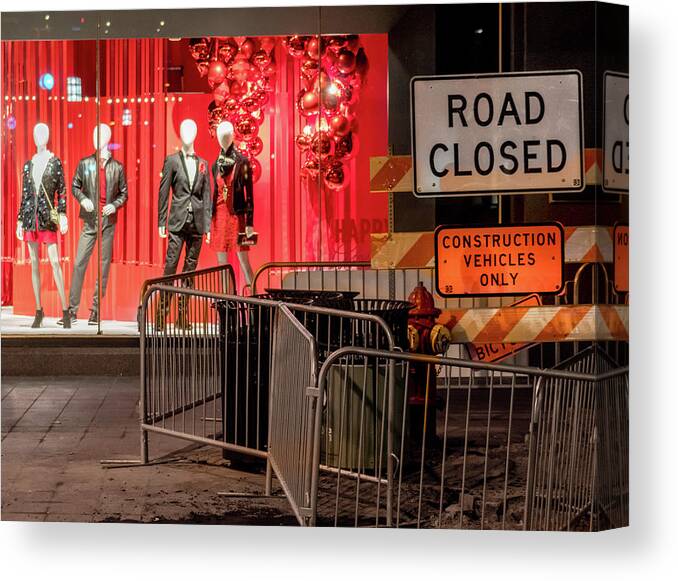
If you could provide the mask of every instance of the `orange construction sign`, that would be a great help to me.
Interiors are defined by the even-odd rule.
[[[614,269],[614,287],[617,292],[629,292],[629,227],[626,225],[615,225],[613,233],[614,247],[613,253]]]
[[[436,290],[441,297],[495,295],[548,294],[559,293],[563,287],[564,247],[564,229],[556,222],[513,226],[471,227],[439,226],[435,232]]]
[[[498,362],[524,349],[534,345],[534,343],[465,343],[471,360],[486,362]],[[511,304],[509,307],[523,306],[521,307],[537,306],[541,306],[541,298],[537,295],[531,295]]]

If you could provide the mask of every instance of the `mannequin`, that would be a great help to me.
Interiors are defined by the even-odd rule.
[[[47,254],[52,267],[54,279],[62,306],[64,328],[70,328],[63,276],[59,260],[57,241],[57,230],[63,235],[68,231],[68,224],[66,213],[66,190],[62,162],[47,147],[50,133],[48,125],[40,122],[34,126],[33,135],[37,153],[24,165],[22,195],[18,216],[16,235],[18,239],[27,242],[31,261],[32,283],[36,305],[36,313],[31,328],[41,328],[44,317],[40,293],[41,284],[39,266],[39,244],[44,243],[47,247]],[[52,208],[58,210],[58,224],[53,222],[50,215]]]
[[[182,272],[188,272],[196,269],[204,235],[209,242],[212,204],[209,174],[206,160],[196,155],[194,149],[194,144],[197,134],[197,124],[191,119],[184,119],[180,125],[181,150],[168,156],[165,160],[159,185],[158,231],[161,238],[168,238],[164,275],[176,274],[182,248],[185,247],[185,258]],[[191,328],[187,318],[186,300],[179,302],[178,327]],[[157,323],[161,328],[164,324],[165,308],[158,310],[161,315]]]
[[[95,325],[99,323],[99,286],[101,282],[101,297],[105,296],[112,256],[117,214],[127,201],[128,193],[126,178],[123,165],[113,158],[108,147],[111,139],[111,128],[105,124],[100,124],[93,129],[93,145],[97,152],[80,160],[72,182],[72,193],[80,205],[80,217],[82,224],[76,257],[74,262],[69,299],[69,310],[71,321],[76,321],[81,298],[83,281],[100,230],[101,234],[101,281],[97,280],[91,305],[88,324]]]
[[[214,188],[212,205],[214,209],[213,238],[212,244],[217,254],[218,264],[226,264],[228,250],[237,250],[238,259],[247,284],[251,286],[253,279],[253,272],[249,261],[248,246],[238,243],[239,234],[243,233],[248,240],[256,236],[253,226],[253,191],[251,171],[248,159],[234,146],[234,128],[230,122],[224,121],[217,126],[216,135],[221,147],[220,155],[213,167]]]

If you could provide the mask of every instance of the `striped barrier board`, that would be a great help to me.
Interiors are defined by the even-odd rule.
[[[397,233],[377,233],[371,235],[371,261],[373,269],[412,268],[435,267],[434,248],[434,232],[399,232]],[[599,226],[581,226],[577,227],[565,227],[565,263],[605,262],[610,264],[613,260],[612,228]]]
[[[370,158],[370,189],[371,193],[395,192],[413,192],[413,177],[411,156],[379,156]],[[602,148],[586,148],[584,155],[586,185],[600,185],[602,173]]]
[[[515,343],[538,342],[591,341],[628,341],[629,336],[628,313],[628,305],[568,305],[564,306],[540,306],[461,309],[444,309],[437,322],[449,327],[452,343]]]

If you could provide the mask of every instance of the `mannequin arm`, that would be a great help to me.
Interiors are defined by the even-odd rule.
[[[23,227],[20,221],[17,223],[16,232],[16,236],[18,240],[23,241],[23,233],[24,235]]]
[[[83,162],[81,161],[78,165],[72,183],[72,193],[73,195],[81,206],[84,199],[89,199],[82,191],[84,180],[84,173]]]
[[[253,224],[254,203],[253,188],[252,173],[250,164],[247,162],[245,167],[244,184],[246,225],[252,228]]]
[[[167,222],[167,218],[169,202],[169,192],[171,184],[173,180],[173,169],[171,160],[168,156],[165,160],[161,176],[159,191],[158,218],[158,222],[159,228],[165,228]],[[164,237],[162,233],[160,235]]]
[[[112,205],[114,205],[116,210],[121,208],[126,202],[128,198],[128,189],[124,167],[121,164],[118,182],[118,194],[116,198],[112,201]]]
[[[207,232],[209,232],[211,222],[212,212],[212,189],[210,179],[210,171],[206,170],[202,185],[202,196],[204,211],[205,222],[207,225]]]
[[[56,207],[59,213],[65,215],[66,213],[66,207],[67,189],[64,175],[63,166],[60,160],[57,159],[57,189],[56,189],[58,197]]]

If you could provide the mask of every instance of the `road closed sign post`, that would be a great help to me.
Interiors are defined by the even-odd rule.
[[[563,289],[564,245],[564,231],[561,224],[551,223],[507,226],[473,227],[439,226],[435,232],[436,291],[443,297],[498,295],[549,294],[559,293]]]
[[[513,193],[578,191],[584,189],[582,83],[580,71],[549,71],[544,72],[416,77],[411,80],[411,115],[414,194],[421,197]]]

